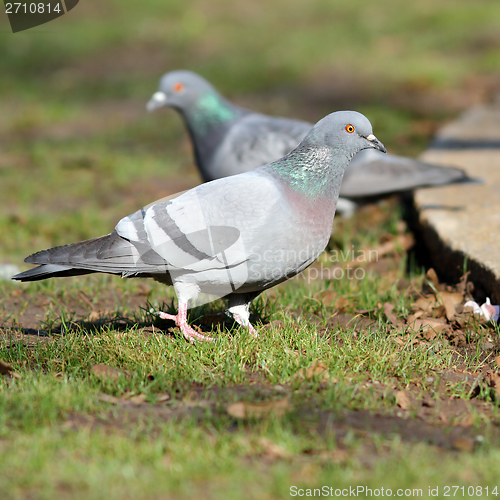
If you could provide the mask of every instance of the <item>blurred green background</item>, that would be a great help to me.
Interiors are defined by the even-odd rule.
[[[370,431],[346,430],[345,440],[317,432],[337,412],[361,409],[370,430],[374,414],[401,415],[392,389],[417,388],[425,393],[431,422],[463,424],[445,411],[449,400],[466,407],[473,391],[461,376],[475,377],[485,359],[493,363],[492,351],[481,350],[486,333],[479,329],[453,378],[438,378],[437,371],[449,369],[458,352],[439,337],[425,344],[402,337],[402,328],[387,324],[384,306],[394,304],[397,316],[406,317],[420,283],[407,274],[402,252],[388,258],[364,280],[318,280],[311,284],[298,280],[270,291],[255,305],[257,314],[284,324],[263,332],[258,343],[224,332],[216,344],[192,346],[156,328],[147,312],[150,306],[166,309],[173,291],[150,281],[109,279],[100,275],[22,285],[0,281],[0,322],[4,332],[1,356],[23,375],[18,381],[0,377],[0,498],[160,499],[169,498],[285,498],[291,484],[323,484],[407,487],[452,484],[497,484],[499,456],[496,438],[488,438],[490,421],[497,437],[498,410],[484,397],[484,413],[471,409],[479,440],[462,439],[461,447],[483,444],[476,454],[434,449],[423,431],[415,445],[396,435],[389,440]],[[500,92],[500,0],[377,0],[133,0],[82,0],[69,14],[33,30],[12,34],[5,12],[0,8],[0,265],[11,263],[26,269],[23,258],[36,250],[108,233],[122,217],[159,198],[200,183],[184,127],[173,109],[147,114],[145,106],[163,73],[180,67],[199,72],[235,103],[263,112],[315,121],[338,109],[354,109],[367,114],[379,139],[394,153],[416,157],[427,145],[438,128],[468,107],[495,99]],[[335,233],[344,249],[372,248],[403,232],[395,202],[369,217],[357,214],[357,223]],[[281,397],[283,387],[298,409],[283,419],[267,418],[260,422],[235,423],[221,406],[241,398]],[[380,329],[327,331],[323,320],[342,311],[372,313]],[[148,397],[136,420],[121,419],[120,406],[108,410],[109,395]],[[132,372],[131,380],[101,381],[88,372],[94,363],[106,363]],[[154,413],[156,395],[170,391],[172,407],[179,419]],[[115,322],[73,323],[102,316],[119,319]],[[216,306],[194,317],[218,318]],[[55,332],[42,343],[37,329],[51,330]],[[328,367],[328,383],[315,369]],[[228,387],[228,391],[202,392],[209,387]],[[309,381],[299,373],[314,369]],[[380,429],[390,424],[378,418]]]
[[[199,180],[181,121],[171,109],[149,115],[144,108],[162,73],[183,67],[201,73],[234,102],[264,112],[314,121],[337,109],[356,109],[368,115],[376,133],[392,152],[415,157],[427,144],[438,126],[473,104],[494,99],[500,89],[500,3],[496,0],[421,0],[417,2],[342,0],[179,1],[81,0],[77,7],[57,20],[31,30],[12,34],[4,10],[0,14],[0,262],[20,264],[27,253],[45,247],[109,232],[117,221],[124,215],[160,197],[196,185]]]

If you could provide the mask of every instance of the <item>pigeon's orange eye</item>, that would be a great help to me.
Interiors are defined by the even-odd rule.
[[[353,133],[355,129],[353,125],[350,124],[346,126],[345,129],[348,133]]]
[[[184,85],[180,82],[174,84],[173,89],[175,92],[180,92],[184,89]]]

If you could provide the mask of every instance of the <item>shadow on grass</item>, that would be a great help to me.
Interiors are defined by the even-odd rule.
[[[154,331],[169,334],[174,334],[177,328],[174,321],[161,319],[154,314],[159,310],[171,314],[177,314],[173,301],[169,304],[164,303],[159,307],[155,307],[149,302],[138,314],[124,315],[116,311],[93,311],[84,319],[74,319],[74,313],[70,312],[53,319],[41,323],[40,329],[19,325],[15,323],[11,325],[4,324],[0,326],[0,334],[7,336],[14,333],[23,336],[45,338],[63,335],[70,332],[78,332],[90,335],[97,335],[114,331],[123,333],[132,329],[141,330],[145,333]],[[193,308],[188,311],[188,321],[190,325],[201,333],[208,334],[215,332],[233,332],[241,326],[237,323],[216,305],[208,304]],[[263,300],[258,300],[252,307],[250,319],[253,325],[265,325],[269,323],[269,315],[265,312],[266,305]]]

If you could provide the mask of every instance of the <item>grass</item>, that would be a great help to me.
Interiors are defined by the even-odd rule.
[[[256,340],[240,329],[220,329],[215,344],[189,345],[178,332],[168,336],[163,322],[154,322],[148,310],[156,304],[166,310],[164,287],[148,283],[147,296],[136,282],[98,276],[38,283],[20,294],[35,301],[51,298],[45,321],[39,323],[52,334],[38,337],[12,329],[6,331],[0,354],[22,377],[18,379],[0,378],[0,466],[4,498],[159,498],[163,497],[288,498],[291,486],[310,488],[332,487],[439,488],[452,484],[496,487],[498,451],[494,423],[498,421],[497,407],[487,392],[471,400],[470,387],[462,381],[442,385],[441,375],[454,371],[458,362],[465,371],[475,373],[485,362],[483,351],[466,359],[439,337],[433,341],[397,346],[403,332],[391,328],[383,314],[375,312],[376,323],[370,328],[332,327],[330,321],[337,305],[316,299],[331,290],[348,299],[348,310],[376,307],[376,302],[391,301],[403,316],[410,307],[411,297],[391,285],[395,276],[405,280],[404,266],[397,266],[390,277],[368,272],[364,280],[349,282],[295,280],[266,295],[253,306],[256,317],[272,322]],[[417,418],[417,428],[401,432],[396,421],[405,426],[417,416],[416,408],[403,410],[397,405],[397,390],[410,390],[420,398],[429,398],[436,405],[430,418]],[[451,414],[447,426],[435,425],[449,400],[462,400],[468,404],[469,428],[460,427],[461,412]],[[259,417],[235,418],[228,411],[229,404],[240,402],[265,406]],[[202,324],[222,309],[218,303],[193,310],[190,320]],[[479,435],[476,453],[447,451],[462,436],[470,440]],[[115,307],[102,313],[104,320],[82,321],[89,312],[110,301]],[[128,308],[125,300],[136,297],[141,292],[144,308]],[[81,297],[89,297],[86,314],[74,314]],[[20,287],[9,283],[4,291],[4,305]],[[119,371],[106,375],[94,372],[95,365],[105,365]],[[290,403],[286,414],[276,413],[276,404],[284,399]],[[12,320],[25,326],[22,308]],[[440,438],[428,433],[430,427],[439,431]],[[440,439],[445,440],[442,450],[434,446]],[[414,287],[422,281],[416,274]]]
[[[0,377],[0,497],[9,499],[44,498],[126,499],[193,498],[289,498],[292,484],[302,488],[334,487],[407,488],[440,488],[450,484],[498,487],[498,403],[494,388],[483,374],[496,371],[494,359],[498,352],[498,328],[471,322],[464,327],[465,345],[458,346],[443,334],[430,339],[391,324],[383,304],[393,304],[396,318],[408,318],[425,274],[397,244],[393,253],[363,267],[363,279],[331,279],[339,252],[374,249],[407,233],[401,223],[404,212],[394,200],[365,210],[349,221],[337,219],[328,251],[306,275],[267,292],[253,304],[252,317],[262,336],[257,341],[222,318],[222,301],[190,311],[190,322],[218,335],[215,343],[190,346],[169,323],[156,320],[148,310],[176,307],[172,290],[153,282],[90,276],[21,285],[0,280],[0,359],[12,365],[21,378]],[[394,0],[384,0],[368,7],[363,1],[196,2],[107,0],[99,3],[84,2],[57,21],[24,33],[10,34],[5,14],[0,13],[0,263],[23,266],[23,257],[38,249],[105,234],[124,216],[155,200],[199,183],[183,127],[172,111],[147,115],[143,109],[162,73],[179,67],[201,72],[233,101],[260,111],[315,121],[335,109],[356,109],[366,114],[389,151],[412,156],[423,149],[438,126],[498,86],[500,6],[490,1],[424,0],[403,6]],[[232,416],[229,405],[240,402],[251,414],[247,419]],[[312,279],[322,264],[331,277]],[[108,372],[94,368],[106,364]]]

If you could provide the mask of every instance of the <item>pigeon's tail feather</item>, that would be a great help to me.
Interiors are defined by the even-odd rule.
[[[462,183],[480,183],[482,180],[469,177],[465,171],[456,167],[439,165],[418,160],[390,155],[384,155],[374,150],[365,150],[354,157],[344,176],[340,192],[342,196],[349,198],[362,198],[377,197],[393,193],[408,191],[420,188]]]
[[[114,231],[108,235],[76,243],[52,248],[35,253],[26,258],[25,262],[40,265],[38,267],[19,274],[11,278],[20,281],[31,281],[44,279],[52,277],[70,276],[100,272],[125,276],[134,276],[155,274],[158,270],[158,266],[149,264],[143,261],[141,255],[151,248],[143,244],[143,249],[126,239],[121,237]]]
[[[88,265],[92,263],[105,264],[106,260],[117,256],[117,251],[112,251],[114,246],[122,247],[124,242],[127,249],[131,246],[129,241],[122,238],[114,231],[111,234],[104,236],[67,245],[59,246],[37,252],[27,257],[24,262],[35,264],[57,264],[63,266],[67,265],[71,267],[74,265]]]
[[[467,184],[483,184],[487,181],[483,178],[476,177],[478,178],[468,177],[466,174],[465,176],[454,181],[454,183]]]
[[[44,280],[45,279],[55,277],[61,277],[81,275],[93,273],[95,271],[67,267],[51,264],[45,264],[18,274],[12,277],[12,279],[23,282]]]
[[[425,162],[421,162],[420,169],[415,174],[415,183],[419,184],[423,187],[430,186],[428,187],[435,186],[468,182],[472,179],[467,175],[465,171],[459,168],[450,166],[443,166]]]

